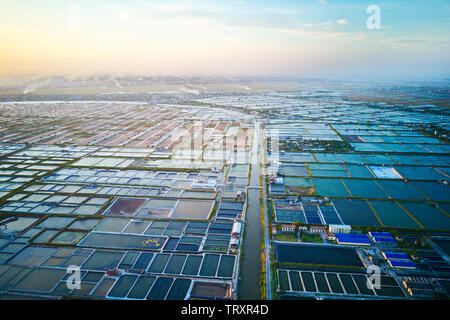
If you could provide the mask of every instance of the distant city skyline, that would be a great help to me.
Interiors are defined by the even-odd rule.
[[[207,75],[324,77],[348,79],[448,79],[450,68],[450,41],[448,33],[450,25],[450,2],[445,0],[415,1],[382,0],[378,1],[289,0],[271,1],[220,1],[146,0],[124,1],[115,0],[87,1],[42,1],[25,0],[0,3],[0,76],[30,76],[114,74]],[[366,10],[369,5],[379,6],[381,13],[381,29],[369,30],[366,25],[369,15]]]

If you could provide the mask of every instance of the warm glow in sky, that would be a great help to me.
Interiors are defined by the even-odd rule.
[[[282,0],[266,1],[262,0],[238,1],[131,0],[127,1],[115,0],[40,0],[5,0],[0,3],[0,76],[69,74],[76,75],[103,73],[178,74],[271,75],[380,78],[389,77],[418,78],[447,78],[450,70],[450,2],[446,0],[411,1],[383,0]],[[381,11],[381,30],[369,30],[366,26],[367,15],[366,8],[372,4],[378,5]]]

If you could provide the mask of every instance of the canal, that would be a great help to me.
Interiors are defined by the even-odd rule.
[[[240,265],[241,271],[241,278],[239,284],[239,299],[248,300],[261,300],[260,285],[260,281],[261,263],[260,259],[261,243],[261,232],[262,228],[261,221],[260,190],[260,166],[259,162],[260,156],[259,151],[260,133],[259,124],[255,124],[254,136],[253,141],[250,178],[250,182],[248,190],[248,204],[246,216],[245,231],[245,235],[242,246],[243,250],[243,257]]]

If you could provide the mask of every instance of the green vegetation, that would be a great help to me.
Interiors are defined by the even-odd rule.
[[[267,295],[266,288],[266,267],[265,244],[265,236],[264,229],[265,231],[264,214],[263,191],[263,189],[260,189],[260,216],[262,228],[261,229],[260,252],[261,269],[260,276],[260,287],[261,299],[266,299]],[[260,176],[260,183],[262,186],[262,176]]]
[[[402,249],[409,249],[414,251],[417,249],[431,249],[431,246],[419,236],[418,235],[418,239],[415,241],[414,242],[401,240],[396,243],[398,243],[398,247]]]
[[[293,140],[295,141],[287,140],[281,140],[280,143],[280,150],[291,152],[315,151],[330,152],[346,152],[354,150],[349,143],[344,140],[343,141],[339,141],[329,140],[331,141],[323,140],[305,140],[307,141],[299,140]],[[268,143],[270,143],[270,139],[268,139]]]
[[[275,261],[275,256],[272,250],[271,255],[271,261],[272,261],[270,265],[271,279],[271,296],[272,300],[277,300],[278,298],[278,294],[277,289],[278,285],[277,272],[277,264]]]
[[[297,242],[298,240],[296,233],[288,232],[284,232],[280,233],[277,233],[275,236],[275,240],[282,241],[284,241]]]
[[[323,243],[323,240],[319,234],[311,234],[303,232],[301,234],[301,240],[302,242],[317,243]]]

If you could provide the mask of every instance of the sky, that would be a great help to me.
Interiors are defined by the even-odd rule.
[[[450,0],[273,0],[201,0],[197,1],[167,0],[1,0],[0,5],[0,77],[28,76],[116,74],[267,76],[324,77],[336,78],[383,79],[449,79],[450,63]],[[369,29],[366,22],[373,13],[367,13],[368,5],[376,5],[380,11],[380,29]]]

